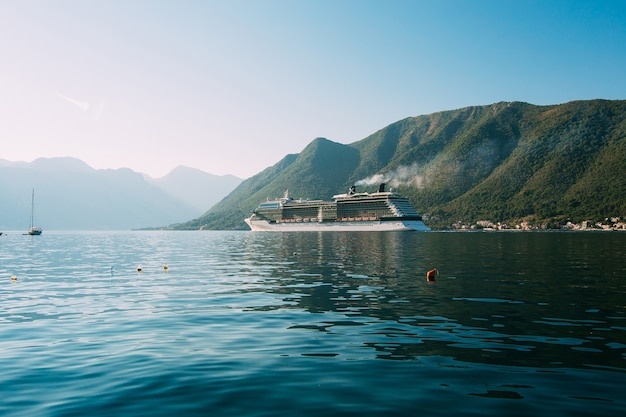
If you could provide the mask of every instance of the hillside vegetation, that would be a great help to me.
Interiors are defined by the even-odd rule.
[[[407,196],[418,211],[424,214],[430,227],[443,228],[457,222],[473,223],[480,220],[505,223],[530,222],[547,225],[626,216],[626,101],[593,100],[572,102],[560,105],[538,106],[520,102],[503,102],[485,106],[478,106],[408,118],[392,124],[360,141],[345,146],[322,138],[315,139],[298,155],[288,155],[276,164],[243,182],[234,191],[199,218],[176,226],[182,229],[246,229],[244,218],[262,201],[280,196],[288,189],[292,197],[327,199],[356,183],[363,190],[373,191],[379,182],[385,182]]]

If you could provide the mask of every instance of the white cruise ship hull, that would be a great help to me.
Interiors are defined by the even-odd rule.
[[[386,220],[382,221],[378,220],[350,221],[322,222],[269,222],[265,220],[252,220],[246,217],[245,221],[253,231],[275,231],[279,232],[302,231],[429,231],[430,229],[420,220]]]

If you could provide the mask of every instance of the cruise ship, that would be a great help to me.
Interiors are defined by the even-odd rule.
[[[410,203],[407,198],[391,190],[385,192],[385,184],[381,184],[376,193],[356,192],[356,186],[350,187],[349,193],[334,195],[331,201],[319,200],[296,200],[288,196],[288,192],[281,198],[262,202],[245,221],[253,231],[426,231],[430,230],[423,222],[421,217]]]

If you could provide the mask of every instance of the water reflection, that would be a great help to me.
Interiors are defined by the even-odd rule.
[[[599,367],[619,371],[626,371],[626,293],[624,255],[624,235],[544,233],[319,233],[251,234],[246,238],[246,262],[268,265],[262,280],[266,291],[281,297],[282,303],[253,307],[249,309],[299,309],[322,315],[318,320],[292,325],[293,329],[306,329],[349,336],[352,327],[359,326],[359,344],[377,350],[379,358],[412,360],[433,355],[453,357],[463,361],[544,368],[569,367]],[[435,266],[442,272],[434,286],[426,282],[425,273]],[[335,313],[329,317],[322,313]]]

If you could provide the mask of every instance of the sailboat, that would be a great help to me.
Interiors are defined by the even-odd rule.
[[[32,192],[31,207],[30,226],[28,231],[27,234],[30,235],[41,235],[43,231],[40,227],[36,226],[34,226],[34,221],[33,223],[34,217],[34,188]]]

